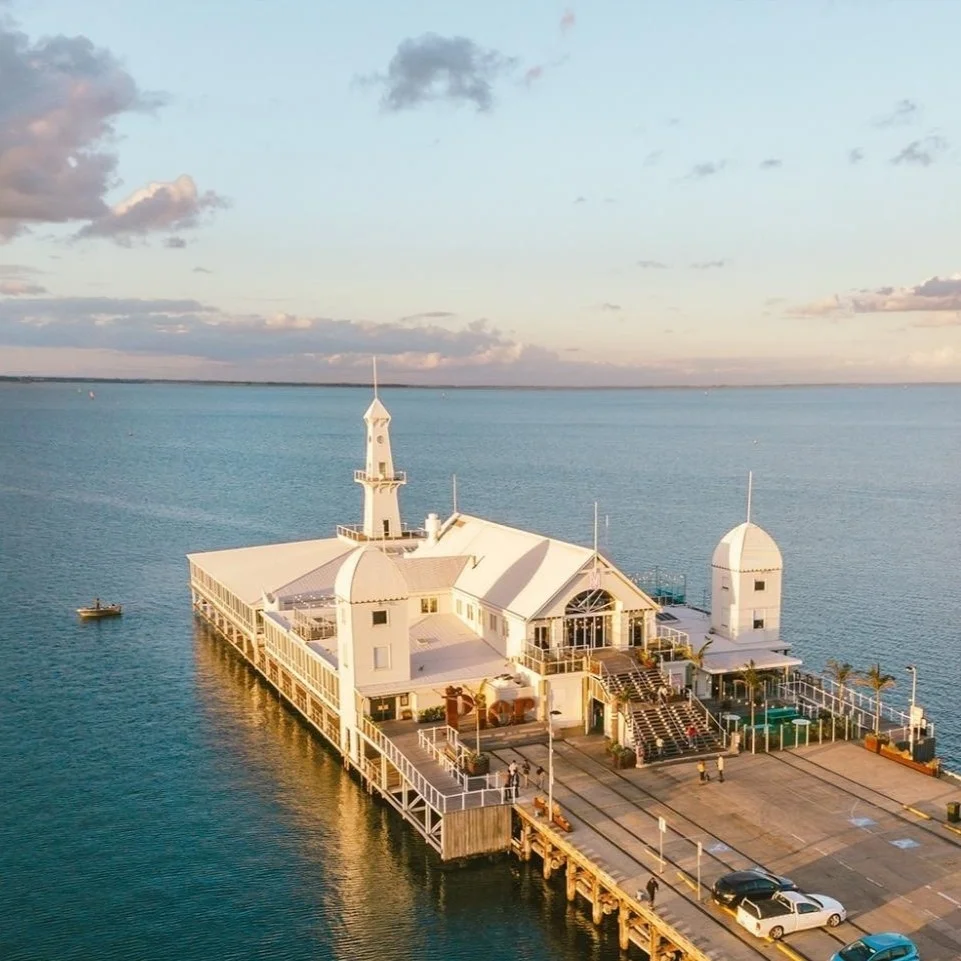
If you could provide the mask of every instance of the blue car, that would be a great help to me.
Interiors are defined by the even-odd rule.
[[[865,936],[849,944],[833,955],[831,961],[921,961],[918,949],[910,939],[898,933],[880,933]]]

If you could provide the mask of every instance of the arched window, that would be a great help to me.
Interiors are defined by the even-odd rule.
[[[615,606],[614,597],[608,592],[601,589],[591,589],[575,595],[565,607],[565,631],[567,646],[574,647],[603,647],[608,645],[611,628],[611,616]]]

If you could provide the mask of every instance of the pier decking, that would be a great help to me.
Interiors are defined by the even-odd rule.
[[[523,857],[532,850],[546,864],[545,875],[572,870],[577,883],[568,885],[569,899],[601,900],[601,913],[617,913],[622,937],[648,951],[653,924],[666,934],[661,949],[666,958],[676,947],[684,958],[722,958],[738,961],[771,956],[772,943],[755,938],[735,923],[730,912],[711,903],[709,886],[718,875],[759,865],[793,879],[803,891],[838,897],[849,911],[849,920],[837,928],[800,932],[772,945],[789,958],[822,961],[863,933],[894,930],[911,936],[926,961],[953,961],[961,956],[961,832],[945,822],[945,802],[961,797],[960,781],[926,777],[881,758],[853,742],[840,742],[769,755],[743,755],[727,759],[724,783],[699,783],[693,763],[614,771],[598,738],[578,737],[555,744],[555,797],[574,830],[569,834],[551,828],[534,811],[529,790],[517,805],[523,826],[516,846]],[[532,765],[546,765],[547,749],[540,745],[496,752],[501,763],[527,758]],[[660,879],[655,922],[644,899],[637,897],[652,872]],[[697,894],[697,842],[701,842],[701,898]],[[660,866],[661,835],[658,818],[664,818],[663,871]]]

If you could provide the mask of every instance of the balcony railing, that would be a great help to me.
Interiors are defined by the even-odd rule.
[[[586,671],[590,670],[590,663],[593,652],[598,649],[585,647],[554,649],[543,649],[530,644],[526,644],[520,659],[524,666],[543,676]]]
[[[357,482],[376,482],[406,484],[407,480],[405,471],[395,471],[391,474],[381,473],[370,473],[364,469],[354,470],[354,480]]]
[[[376,543],[386,541],[421,539],[426,537],[426,531],[420,528],[409,528],[405,526],[398,532],[393,533],[389,536],[368,536],[364,531],[362,525],[337,525],[336,534],[359,543],[370,542]]]

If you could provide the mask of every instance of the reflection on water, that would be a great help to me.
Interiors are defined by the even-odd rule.
[[[272,808],[298,861],[298,895],[309,906],[311,937],[327,957],[347,959],[428,957],[461,958],[480,956],[495,958],[609,959],[617,956],[616,930],[609,924],[599,933],[583,912],[567,904],[562,883],[546,884],[537,870],[508,857],[447,866],[387,804],[367,794],[359,782],[346,773],[334,752],[294,714],[241,658],[201,622],[195,624],[197,693],[208,737],[217,741],[218,750],[268,790]]]

